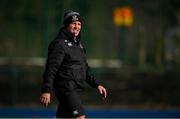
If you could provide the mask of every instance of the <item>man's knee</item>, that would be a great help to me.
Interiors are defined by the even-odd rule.
[[[78,119],[85,119],[85,115],[83,115],[78,117],[76,118]]]

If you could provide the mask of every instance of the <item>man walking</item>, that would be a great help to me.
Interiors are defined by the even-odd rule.
[[[59,118],[76,118],[83,119],[85,118],[85,114],[84,110],[82,106],[80,95],[85,86],[85,82],[87,82],[91,87],[96,88],[97,88],[98,92],[104,97],[102,98],[106,98],[107,94],[106,89],[97,81],[92,73],[90,68],[87,63],[85,53],[85,49],[80,40],[80,35],[82,20],[80,14],[77,12],[71,11],[67,11],[64,13],[64,17],[63,26],[60,31],[57,37],[49,44],[48,51],[48,57],[46,63],[46,65],[43,77],[42,89],[42,93],[40,99],[41,103],[46,106],[50,103],[51,99],[52,90],[54,89],[54,91],[59,103],[56,116]]]

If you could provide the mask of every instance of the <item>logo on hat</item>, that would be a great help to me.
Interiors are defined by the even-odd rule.
[[[78,21],[78,19],[77,15],[73,15],[72,17],[72,21]]]

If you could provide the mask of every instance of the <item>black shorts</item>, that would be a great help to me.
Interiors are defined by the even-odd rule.
[[[55,94],[57,98],[59,103],[58,106],[56,116],[58,118],[75,118],[80,116],[85,115],[84,110],[82,106],[81,98],[80,97],[80,93],[82,93],[77,91],[65,92],[62,93],[57,91],[56,90]]]

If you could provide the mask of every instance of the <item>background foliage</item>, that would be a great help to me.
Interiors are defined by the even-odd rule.
[[[40,84],[42,79],[42,73],[47,52],[48,43],[54,39],[62,25],[63,13],[66,10],[70,9],[78,11],[83,18],[82,41],[85,42],[87,49],[87,55],[88,59],[97,59],[101,61],[103,65],[100,67],[93,67],[95,75],[104,83],[108,90],[109,97],[105,104],[100,100],[97,94],[87,86],[87,92],[84,97],[86,105],[117,107],[125,106],[156,107],[164,108],[165,107],[174,107],[179,106],[179,101],[180,97],[179,93],[180,89],[179,72],[180,57],[179,53],[180,49],[180,34],[179,30],[180,16],[180,12],[179,8],[180,2],[177,0],[117,0],[61,0],[33,0],[29,1],[25,0],[1,0],[0,3],[0,86],[0,93],[3,94],[0,100],[0,105],[5,106],[12,106],[16,107],[21,106],[35,106],[39,107]],[[132,26],[128,27],[118,27],[113,24],[113,12],[116,7],[121,7],[123,6],[128,6],[132,9],[134,21]],[[104,62],[111,59],[119,61],[121,65],[117,68],[112,67],[110,68],[105,66]],[[124,59],[122,59],[118,56],[123,54]],[[124,51],[120,50],[122,46],[124,46]]]

